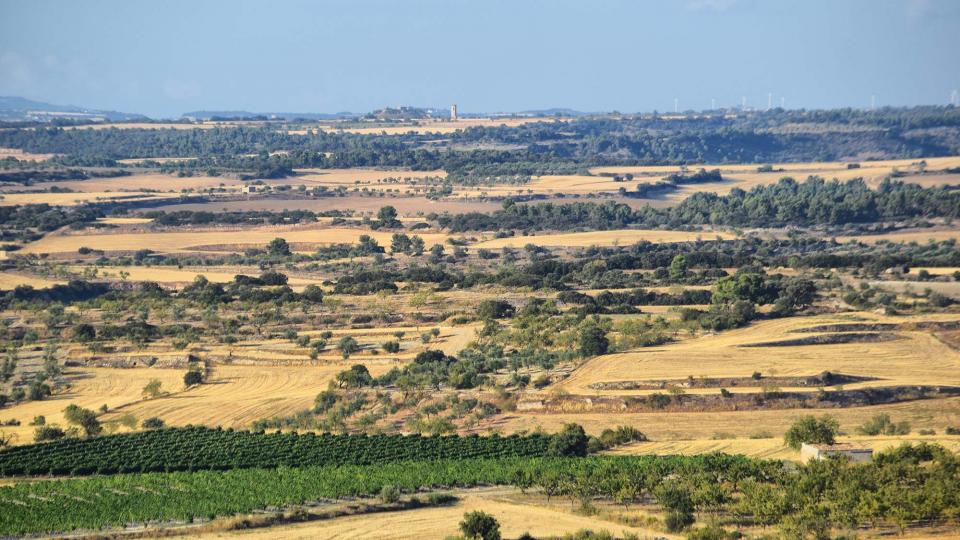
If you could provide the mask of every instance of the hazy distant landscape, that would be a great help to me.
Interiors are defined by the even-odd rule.
[[[489,9],[422,0],[407,6],[373,3],[172,3],[162,8],[107,3],[0,2],[0,185],[0,538],[421,538],[692,539],[952,538],[960,535],[960,101],[952,88],[960,11],[947,2],[868,4],[712,2],[489,5]],[[845,72],[821,43],[793,43],[795,33],[830,14],[823,31],[838,38]],[[832,26],[854,14],[876,29],[898,28],[894,44],[855,28],[845,37]],[[762,73],[714,76],[720,57],[770,66]],[[397,60],[412,58],[428,30],[437,56],[421,67]],[[782,50],[743,50],[740,39],[766,44],[773,32],[784,32]],[[92,36],[71,50],[63,42],[80,28]],[[595,67],[623,73],[584,83]],[[595,30],[601,18],[612,26],[603,44]],[[154,21],[133,40],[132,20]],[[578,44],[558,28],[587,31]],[[182,41],[156,35],[152,25],[164,26]],[[811,76],[783,75],[810,63]],[[550,78],[569,63],[570,81]],[[471,46],[482,28],[491,41]]]

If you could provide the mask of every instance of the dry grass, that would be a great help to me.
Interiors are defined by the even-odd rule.
[[[934,429],[940,435],[947,426],[960,426],[960,397],[936,400],[925,400],[886,405],[850,408],[733,411],[713,412],[655,412],[614,414],[608,413],[584,413],[538,414],[512,413],[497,426],[505,433],[542,429],[548,432],[559,431],[565,423],[580,423],[590,434],[598,434],[604,429],[625,425],[636,427],[656,442],[675,442],[681,445],[685,442],[710,439],[719,433],[730,433],[741,439],[760,433],[767,433],[780,440],[790,425],[802,416],[827,414],[837,419],[843,433],[855,433],[856,429],[876,414],[889,413],[894,421],[908,420],[913,430]],[[912,435],[904,440],[921,441],[929,437]],[[695,452],[698,448],[694,443],[689,452]],[[747,444],[760,444],[748,439]]]
[[[21,274],[13,272],[0,272],[0,290],[11,290],[21,285],[28,285],[37,288],[45,288],[65,282],[61,280],[52,280],[40,277]]]
[[[3,193],[0,197],[0,206],[10,206],[32,204],[48,204],[54,206],[73,206],[90,202],[116,200],[158,200],[180,196],[171,194],[159,193],[131,192],[110,192],[92,191],[81,193]]]
[[[897,243],[908,243],[913,242],[922,243],[926,243],[930,241],[960,240],[960,228],[952,227],[947,228],[915,229],[882,234],[868,235],[844,236],[837,236],[836,240],[842,242],[853,240],[866,243],[888,242]]]
[[[179,231],[159,232],[125,232],[110,234],[71,234],[57,233],[48,235],[40,240],[26,245],[20,253],[73,253],[81,246],[108,251],[134,251],[142,249],[149,249],[159,252],[239,252],[249,247],[262,247],[275,238],[282,237],[291,243],[306,244],[308,253],[317,246],[339,243],[358,243],[361,235],[369,235],[383,246],[389,246],[393,231],[374,231],[350,228],[325,228],[312,226],[267,226],[243,229],[236,228],[190,232]],[[420,234],[428,247],[446,240],[447,234]]]
[[[322,124],[312,128],[293,130],[287,130],[292,134],[302,134],[319,129],[325,131],[342,131],[351,133],[379,135],[379,134],[396,135],[412,132],[417,133],[432,133],[445,134],[473,127],[496,127],[500,126],[515,127],[531,123],[541,122],[566,121],[570,119],[539,118],[468,118],[458,120],[454,122],[446,120],[426,120],[415,123],[409,123],[398,125],[387,124],[365,127],[341,127],[335,124]]]
[[[94,178],[83,180],[52,182],[45,185],[67,188],[77,192],[114,192],[151,190],[165,192],[179,192],[183,190],[200,190],[222,186],[241,185],[241,181],[234,179],[219,177],[198,176],[181,178],[173,175],[154,173],[147,174],[136,174],[129,176],[110,178]]]
[[[53,157],[57,154],[45,154],[31,153],[18,149],[0,148],[0,160],[11,157],[21,161],[43,161]]]
[[[675,539],[681,537],[652,530],[626,526],[594,516],[585,516],[572,513],[568,502],[556,498],[550,505],[536,497],[525,497],[511,489],[493,488],[461,492],[459,501],[454,505],[384,513],[350,516],[300,524],[245,531],[220,532],[201,536],[201,538],[280,539],[286,540],[316,538],[356,539],[369,538],[398,540],[405,539],[436,539],[459,535],[459,524],[465,512],[480,510],[493,515],[500,524],[500,530],[505,538],[517,538],[526,531],[536,537],[559,536],[575,532],[580,529],[607,530],[619,537],[631,533],[648,538],[653,537]]]
[[[629,229],[572,233],[566,233],[508,237],[478,242],[472,247],[479,248],[502,248],[507,247],[518,248],[531,244],[548,247],[583,247],[595,245],[600,246],[627,245],[642,241],[659,242],[673,242],[690,241],[700,239],[712,239],[719,236],[725,239],[735,238],[732,234],[721,232],[712,232]]]
[[[127,281],[148,281],[155,282],[168,286],[174,286],[185,285],[193,281],[197,276],[202,275],[212,282],[225,283],[233,281],[235,275],[242,274],[253,276],[260,275],[263,271],[255,267],[188,267],[180,268],[173,266],[121,266],[119,267],[98,267],[97,279],[108,279],[114,281],[121,281],[120,271],[127,272]],[[290,276],[288,282],[291,287],[298,289],[310,284],[318,284],[323,280]],[[85,267],[73,266],[68,269],[78,274],[82,273]]]
[[[730,454],[740,454],[758,458],[797,460],[799,453],[785,445],[781,436],[767,438],[703,439],[668,441],[657,441],[631,444],[614,450],[608,453],[616,455],[689,455],[719,452]],[[875,451],[880,451],[906,443],[914,443],[921,441],[938,444],[955,451],[960,451],[960,437],[943,435],[923,436],[907,435],[909,436],[879,436],[875,437],[857,436],[843,436],[838,438],[838,442],[854,444],[871,448]]]
[[[960,385],[960,355],[926,332],[897,331],[904,339],[886,342],[778,347],[743,347],[739,346],[816,334],[790,334],[791,331],[828,323],[849,322],[849,317],[829,315],[810,317],[795,317],[758,322],[744,328],[687,340],[671,344],[593,358],[556,387],[572,394],[595,395],[632,395],[655,392],[651,390],[593,390],[589,385],[597,382],[715,377],[749,377],[756,371],[769,376],[804,376],[829,371],[852,375],[877,377],[882,380],[846,385],[847,389],[873,386],[939,384],[946,385]],[[868,313],[857,313],[862,319],[880,322],[903,322],[923,320],[959,320],[960,316],[955,315],[916,317],[885,317]],[[720,390],[693,388],[687,392],[717,394]],[[807,386],[796,390],[815,391]]]
[[[452,200],[430,200],[423,197],[363,197],[356,194],[344,197],[327,197],[312,199],[262,199],[252,198],[248,200],[217,201],[210,203],[191,203],[165,206],[163,210],[169,212],[185,210],[194,211],[243,211],[256,210],[279,211],[286,209],[291,210],[308,210],[316,212],[349,209],[361,214],[375,214],[382,206],[389,205],[395,207],[400,216],[410,217],[434,212],[440,214],[446,212],[453,214],[472,212],[492,212],[501,208],[501,204],[496,202]]]

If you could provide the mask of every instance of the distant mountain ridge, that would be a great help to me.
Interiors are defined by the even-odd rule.
[[[52,122],[58,120],[98,121],[115,121],[148,120],[146,115],[108,110],[91,109],[69,105],[59,105],[36,101],[16,96],[0,96],[0,120],[7,121],[31,121]]]

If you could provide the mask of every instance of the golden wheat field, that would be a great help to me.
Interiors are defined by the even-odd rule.
[[[694,338],[670,344],[597,357],[580,366],[569,378],[557,384],[554,390],[586,395],[616,395],[650,393],[657,390],[596,390],[589,385],[600,382],[713,377],[749,377],[756,371],[769,376],[806,376],[828,371],[850,375],[874,377],[878,380],[845,385],[845,389],[875,386],[936,384],[960,385],[960,354],[941,342],[928,331],[895,331],[899,339],[891,341],[767,347],[743,347],[794,338],[816,336],[823,333],[799,333],[795,331],[826,324],[852,322],[849,316],[827,315],[787,318],[758,322],[744,328]],[[855,315],[858,322],[910,323],[920,320],[960,320],[956,314],[918,317],[888,317],[862,312]],[[689,393],[719,393],[716,388],[691,388]],[[798,391],[816,391],[815,387],[788,388]]]
[[[359,134],[378,135],[382,134],[393,135],[412,133],[429,133],[446,134],[472,127],[497,127],[502,126],[515,127],[531,123],[543,122],[568,121],[568,118],[553,118],[532,117],[528,118],[465,118],[454,121],[444,120],[429,120],[400,124],[385,124],[369,126],[357,126],[352,124],[343,126],[335,124],[320,124],[316,126],[300,129],[288,130],[287,133],[294,134],[306,134],[317,130],[330,131],[340,131]]]
[[[36,288],[46,288],[63,282],[62,280],[50,279],[8,271],[0,272],[0,290],[11,290],[21,285],[27,285]]]
[[[132,266],[95,267],[97,271],[96,279],[104,279],[114,281],[144,281],[155,282],[168,286],[179,286],[189,284],[198,276],[203,276],[211,282],[224,283],[232,281],[236,275],[241,274],[253,276],[258,275],[263,272],[257,267],[186,267],[180,268],[173,266]],[[288,284],[295,289],[302,288],[310,284],[318,284],[323,280],[307,278],[303,278],[292,275],[288,277]],[[78,276],[82,276],[85,268],[90,267],[70,266],[68,270]]]
[[[930,429],[941,435],[947,426],[955,426],[960,420],[960,397],[862,407],[842,408],[698,412],[654,412],[628,413],[590,412],[541,414],[516,412],[508,414],[498,423],[497,428],[505,433],[540,430],[554,433],[570,422],[581,424],[588,433],[598,434],[605,429],[613,429],[622,425],[632,426],[643,432],[655,443],[672,442],[681,445],[690,442],[689,453],[695,453],[700,444],[696,441],[710,440],[718,436],[730,444],[745,444],[745,452],[757,444],[751,437],[772,437],[782,441],[783,433],[798,419],[807,415],[828,415],[839,421],[841,433],[853,434],[859,426],[879,413],[888,413],[894,421],[908,420],[913,430]],[[914,439],[923,437],[911,435]]]
[[[580,529],[605,530],[618,536],[630,533],[646,538],[678,539],[682,536],[620,524],[602,515],[581,515],[574,512],[568,502],[555,498],[550,504],[540,497],[521,496],[517,490],[501,488],[483,488],[459,492],[460,499],[455,505],[376,514],[350,516],[294,525],[287,525],[260,530],[207,533],[200,538],[261,539],[275,539],[289,540],[315,538],[348,539],[375,538],[395,540],[445,538],[459,533],[458,525],[466,511],[482,510],[495,516],[500,524],[500,530],[505,538],[516,538],[527,532],[537,537],[563,535]]]
[[[48,185],[69,189],[78,192],[129,192],[144,191],[179,192],[183,190],[201,190],[226,186],[240,186],[242,182],[232,178],[200,176],[186,177],[156,173],[145,173],[122,177],[108,178],[93,178],[85,180],[77,180],[52,182]]]
[[[240,229],[206,230],[191,232],[123,232],[111,234],[76,234],[54,233],[25,246],[21,253],[72,253],[82,246],[105,251],[134,251],[142,249],[149,249],[159,252],[239,252],[249,247],[262,247],[275,238],[281,237],[293,244],[292,249],[299,250],[297,244],[304,244],[307,252],[315,250],[317,246],[341,243],[358,243],[361,236],[366,235],[372,237],[383,246],[389,246],[393,232],[386,231],[373,231],[357,228],[302,226],[266,226],[253,229]],[[448,236],[440,233],[420,234],[427,246],[444,243]]]
[[[72,193],[6,193],[0,194],[0,206],[12,206],[32,204],[48,204],[52,206],[74,206],[87,203],[102,201],[143,201],[160,200],[180,196],[166,193],[128,192],[105,192],[93,191],[94,192]]]
[[[57,154],[43,154],[26,152],[20,149],[0,148],[0,160],[11,157],[21,161],[43,161],[53,157]]]

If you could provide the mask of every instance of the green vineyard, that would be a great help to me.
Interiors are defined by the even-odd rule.
[[[0,476],[52,475],[56,476],[148,472],[160,472],[338,465],[366,465],[404,461],[545,456],[551,439],[548,435],[511,436],[507,437],[390,435],[345,435],[247,432],[200,427],[185,427],[82,439],[66,439],[54,442],[15,447],[0,452]]]
[[[330,499],[375,495],[387,484],[406,492],[415,492],[423,488],[451,488],[481,485],[546,484],[564,478],[573,486],[575,479],[633,479],[651,486],[672,474],[700,475],[714,482],[721,480],[766,479],[777,474],[781,465],[737,456],[707,455],[703,456],[471,459],[389,463],[367,466],[314,467],[134,474],[20,483],[0,489],[0,536],[33,534],[130,526],[159,521],[195,522],[269,507],[278,508]],[[616,482],[606,481],[612,489],[619,489]]]

